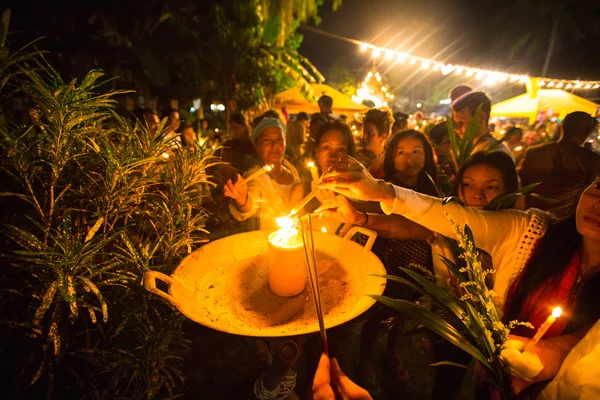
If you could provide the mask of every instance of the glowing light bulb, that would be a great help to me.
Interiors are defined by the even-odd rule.
[[[586,89],[590,89],[592,86],[592,85],[588,83],[589,84],[586,84],[584,88]]]
[[[545,81],[540,81],[538,84],[538,86],[542,87],[545,86],[546,82],[545,84]]]
[[[600,88],[600,84],[596,84],[592,87],[595,89],[596,89]]]
[[[323,233],[327,233],[327,231],[326,227],[322,227],[321,230]]]
[[[583,86],[582,83],[578,82],[575,84],[575,88],[581,88]]]
[[[380,89],[384,92],[388,91],[386,90],[388,89],[384,86]]]
[[[429,60],[426,60],[422,63],[421,67],[424,68],[429,68],[431,63],[430,62]]]
[[[555,86],[558,88],[562,88],[563,87],[563,83],[561,82],[560,82]]]
[[[460,66],[456,68],[455,72],[457,75],[461,75],[464,71],[464,67]]]
[[[407,58],[408,57],[406,53],[399,53],[397,57],[398,62],[405,62]]]
[[[567,89],[569,89],[573,87],[574,86],[570,83],[569,82],[566,86]]]
[[[435,72],[436,71],[437,71],[441,69],[441,65],[440,63],[436,63],[433,68]]]
[[[416,64],[416,60],[417,62],[416,58],[411,58],[410,64],[414,64],[412,65]]]
[[[555,83],[553,82],[549,82],[547,86],[550,87],[554,87],[555,85]]]
[[[474,71],[469,69],[468,71],[467,69],[466,75],[467,77],[471,77],[474,73]]]
[[[373,58],[378,58],[380,55],[381,54],[381,50],[377,48],[376,47],[373,51],[373,55],[372,53]]]
[[[389,50],[388,49],[385,53],[384,59],[386,60],[386,61],[391,59],[393,55],[393,52]]]
[[[360,47],[361,51],[363,51],[363,52],[367,50],[368,49],[368,45],[366,43],[362,43]]]

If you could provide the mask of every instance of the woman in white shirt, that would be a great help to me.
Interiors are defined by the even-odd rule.
[[[278,229],[275,218],[287,215],[295,204],[301,200],[302,190],[297,190],[297,186],[302,183],[296,168],[284,159],[286,143],[285,127],[279,119],[273,118],[264,118],[255,127],[252,134],[251,140],[259,156],[262,165],[272,165],[272,170],[248,183],[238,174],[235,180],[229,179],[224,186],[224,195],[231,198],[230,212],[235,219],[243,221],[255,216],[257,217],[257,224],[256,229]],[[243,175],[247,177],[262,167],[253,167]]]

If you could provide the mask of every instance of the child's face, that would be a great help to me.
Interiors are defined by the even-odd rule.
[[[417,138],[407,137],[406,138],[400,139],[397,144],[394,157],[394,166],[397,173],[407,176],[413,177],[418,175],[425,165],[425,154],[423,142]]]

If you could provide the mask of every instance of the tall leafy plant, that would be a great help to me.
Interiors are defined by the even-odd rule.
[[[1,182],[0,193],[3,240],[0,309],[6,329],[2,331],[2,343],[13,343],[6,347],[2,370],[10,371],[15,395],[38,396],[44,391],[49,398],[174,398],[181,392],[183,381],[181,366],[188,347],[181,330],[182,316],[174,314],[171,306],[145,292],[139,285],[143,273],[153,268],[169,274],[182,258],[206,240],[204,225],[207,213],[201,206],[206,186],[212,184],[205,170],[217,161],[210,152],[189,152],[157,138],[160,133],[150,133],[141,123],[122,118],[114,112],[115,96],[123,92],[104,92],[109,82],[101,71],[91,71],[82,79],[65,82],[35,49],[29,48],[3,58],[0,95],[3,104],[16,95],[26,100],[29,107],[28,118],[22,122],[5,107],[5,119],[0,124]]]

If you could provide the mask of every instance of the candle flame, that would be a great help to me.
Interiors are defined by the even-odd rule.
[[[274,165],[272,164],[268,165],[265,165],[263,168],[268,172],[270,172],[274,167]]]
[[[291,218],[285,217],[278,217],[280,218],[276,218],[276,222],[279,227],[284,229],[287,228],[289,229],[290,228],[294,227],[294,222]]]
[[[322,227],[321,230],[323,233],[327,233],[327,231],[326,227]]]
[[[163,157],[168,159],[169,158],[169,154],[167,153],[162,153],[162,157]]]
[[[556,318],[560,317],[562,314],[562,309],[561,307],[557,307],[553,309],[552,314],[553,317]]]
[[[315,166],[315,163],[311,161],[307,163],[307,165],[310,169],[311,168]]]

